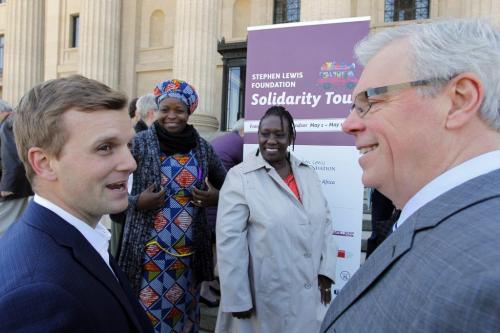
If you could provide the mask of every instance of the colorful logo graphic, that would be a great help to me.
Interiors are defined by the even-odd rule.
[[[353,89],[358,81],[358,79],[355,75],[354,71],[357,65],[354,62],[350,64],[343,63],[338,63],[333,60],[332,61],[328,61],[322,64],[319,74],[319,78],[317,82],[324,90],[331,90],[335,86],[344,86],[349,89]]]

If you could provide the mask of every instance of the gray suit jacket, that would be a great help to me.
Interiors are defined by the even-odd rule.
[[[500,169],[473,179],[445,193],[421,208],[384,241],[344,287],[329,309],[322,324],[321,332],[385,332],[500,332]]]

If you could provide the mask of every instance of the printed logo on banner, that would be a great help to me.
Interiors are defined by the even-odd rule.
[[[343,231],[335,230],[333,231],[333,235],[345,237],[354,237],[354,232],[347,231]]]
[[[353,89],[358,81],[358,80],[354,72],[357,65],[353,62],[349,65],[343,62],[338,63],[334,60],[330,61],[327,61],[322,64],[319,73],[319,78],[317,82],[324,90],[331,90],[335,86],[344,86],[349,89]]]
[[[342,271],[340,274],[340,278],[345,281],[348,281],[349,280],[351,276],[349,272],[347,271]]]

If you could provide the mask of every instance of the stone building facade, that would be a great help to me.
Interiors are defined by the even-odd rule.
[[[206,133],[230,128],[237,117],[243,114],[243,97],[246,56],[246,30],[247,26],[266,25],[278,22],[309,21],[361,16],[371,16],[372,31],[415,20],[435,19],[439,17],[490,17],[496,24],[500,23],[500,1],[494,0],[199,0],[0,0],[0,97],[15,105],[26,90],[35,84],[45,80],[77,73],[96,79],[123,91],[131,98],[150,92],[156,83],[167,78],[185,79],[196,87],[200,96],[200,107],[190,120],[200,131]]]

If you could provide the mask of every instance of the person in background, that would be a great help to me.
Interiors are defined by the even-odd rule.
[[[364,68],[353,94],[352,111],[343,123],[343,131],[354,136],[356,146],[361,152],[359,163],[363,171],[362,180],[365,186],[375,188],[402,210],[392,232],[344,286],[326,314],[321,331],[326,332],[500,332],[500,222],[500,31],[487,22],[476,19],[452,19],[428,23],[399,26],[370,35],[355,48],[355,53]]]
[[[143,96],[142,96],[137,100],[136,107],[137,107],[136,112],[139,116],[140,120],[136,123],[135,127],[136,133],[141,131],[146,130],[152,125],[155,120],[155,117],[157,113],[157,107],[155,97],[153,94],[148,94]]]
[[[200,282],[213,280],[214,269],[210,228],[206,220],[205,207],[214,206],[218,203],[218,195],[226,174],[225,168],[209,143],[201,137],[193,126],[187,123],[191,114],[197,109],[198,96],[195,90],[189,83],[179,80],[168,80],[157,85],[154,91],[158,108],[155,122],[148,130],[138,133],[133,141],[132,154],[138,162],[138,167],[133,176],[134,180],[130,197],[119,263],[130,279],[134,290],[157,332],[198,332],[200,316],[199,307]]]
[[[0,127],[0,154],[1,168],[2,172],[0,176],[0,237],[15,220],[17,220],[27,206],[29,199],[33,194],[30,184],[26,176],[25,169],[17,153],[14,137],[13,128],[13,117],[11,117],[9,112]],[[10,106],[5,102],[0,100],[0,109],[6,110],[10,110]]]
[[[320,181],[314,169],[300,160],[288,151],[289,145],[293,147],[296,135],[293,118],[283,106],[272,106],[261,119],[258,130],[259,149],[256,154],[249,155],[244,162],[230,169],[221,191],[216,224],[216,244],[221,291],[221,299],[215,332],[233,333],[318,332],[320,325],[318,310],[320,303],[327,304],[331,301],[331,289],[335,273],[336,251],[330,214],[327,202],[323,194]]]
[[[227,170],[242,162],[243,158],[243,148],[244,122],[244,118],[240,118],[235,124],[232,131],[219,136],[215,138],[211,141],[211,144]],[[220,295],[220,287],[217,281],[204,281],[201,286],[200,301],[209,307],[215,307],[219,305],[218,295]],[[215,225],[217,213],[217,207],[212,207],[206,209],[207,215],[207,221],[209,224],[213,233],[215,232]]]
[[[30,89],[21,99],[14,116],[14,134],[19,154],[35,193],[34,198],[18,221],[13,224],[0,241],[0,332],[89,332],[98,333],[121,332],[152,332],[151,324],[134,296],[125,276],[108,252],[109,232],[99,221],[102,215],[122,211],[127,207],[127,177],[137,167],[128,147],[134,134],[126,109],[126,96],[97,81],[75,75],[44,82]]]
[[[140,119],[139,115],[136,111],[136,103],[138,99],[137,97],[130,100],[128,109],[129,115],[132,121],[132,124],[135,126],[139,120]]]
[[[5,101],[0,99],[0,127],[2,126],[4,122],[8,119],[11,114],[12,110],[11,106]],[[1,178],[2,173],[1,162],[1,156],[0,158],[0,180]],[[1,146],[1,140],[0,142],[0,148]]]
[[[234,125],[232,131],[224,134],[215,138],[211,142],[211,144],[226,168],[228,170],[235,166],[243,161],[243,148],[244,140],[243,142],[244,130],[244,118],[240,118]]]
[[[367,242],[366,258],[368,258],[373,252],[388,236],[391,233],[395,220],[393,216],[395,212],[395,208],[391,200],[386,197],[374,188],[371,197],[371,220],[372,232]]]

